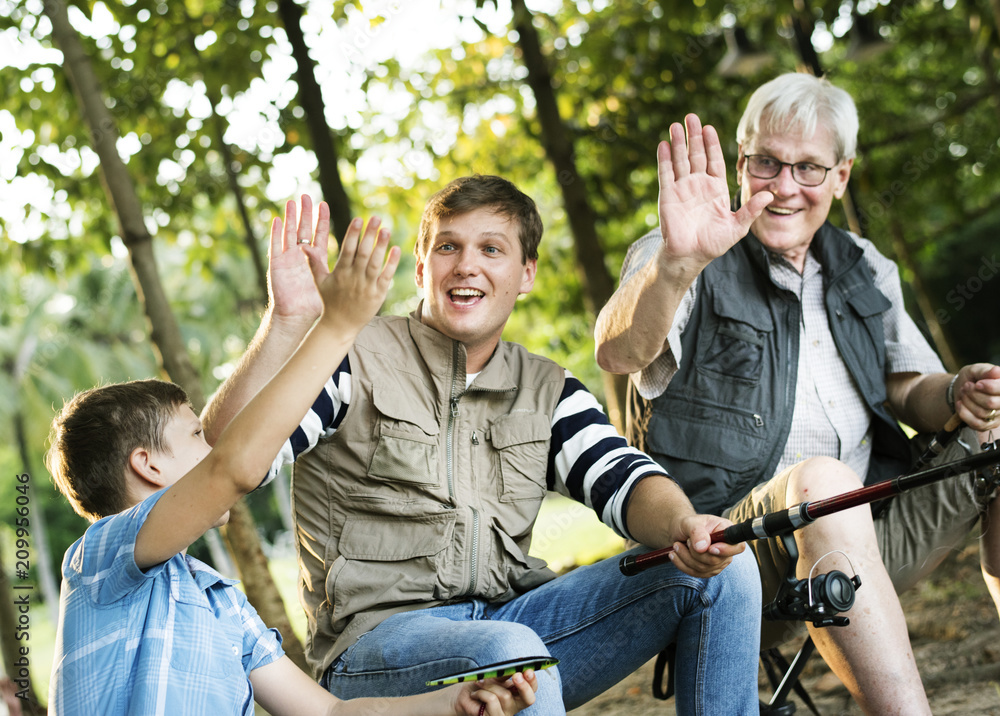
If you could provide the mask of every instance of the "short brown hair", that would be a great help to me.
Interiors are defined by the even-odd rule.
[[[80,393],[67,402],[53,420],[50,435],[50,447],[46,455],[46,464],[58,489],[64,494],[77,513],[92,521],[120,512],[131,506],[124,474],[131,454],[136,447],[164,451],[164,432],[166,425],[180,407],[190,404],[186,393],[175,384],[158,380],[140,380],[97,387]]]
[[[522,263],[538,258],[538,247],[543,231],[543,224],[534,201],[509,181],[499,176],[477,174],[456,179],[434,195],[426,204],[420,226],[415,251],[418,258],[425,253],[430,242],[433,225],[442,218],[462,215],[480,208],[489,208],[517,224],[522,252]]]

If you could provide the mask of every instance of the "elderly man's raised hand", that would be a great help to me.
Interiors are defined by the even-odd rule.
[[[664,258],[669,261],[687,263],[697,273],[713,259],[725,253],[748,232],[751,225],[773,198],[771,192],[757,192],[747,204],[733,213],[726,178],[725,162],[717,132],[710,126],[703,127],[697,115],[690,114],[685,117],[685,127],[676,122],[670,126],[670,142],[661,142],[658,148],[659,220],[664,243]]]

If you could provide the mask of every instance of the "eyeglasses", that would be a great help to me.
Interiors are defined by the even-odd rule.
[[[780,161],[768,155],[760,154],[756,155],[745,155],[747,172],[753,177],[761,179],[771,179],[777,177],[785,166],[790,166],[793,179],[802,186],[811,187],[817,186],[823,183],[828,173],[833,167],[827,167],[809,162],[788,163]]]

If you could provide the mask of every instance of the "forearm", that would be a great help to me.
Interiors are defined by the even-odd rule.
[[[208,442],[214,446],[221,434],[233,419],[280,369],[300,344],[312,325],[312,320],[278,319],[269,311],[262,320],[258,330],[233,373],[218,390],[203,410],[202,419]]]
[[[408,716],[439,716],[456,712],[457,691],[461,687],[453,686],[434,692],[399,698],[382,697],[341,700],[329,693],[298,668],[285,656],[275,662],[252,671],[250,677],[255,693],[255,699],[274,716],[363,716],[404,714]]]
[[[659,254],[615,292],[598,316],[595,332],[597,362],[604,370],[619,374],[628,374],[645,368],[664,352],[668,335],[678,308],[699,271],[676,263],[671,264]]]
[[[234,418],[215,446],[212,455],[234,478],[244,482],[244,488],[255,489],[267,471],[281,447],[298,426],[331,375],[347,354],[356,337],[356,333],[331,329],[321,320],[312,329],[287,361]]]
[[[670,478],[660,475],[652,475],[641,480],[636,486],[630,498],[627,508],[627,523],[631,534],[635,540],[649,547],[657,549],[667,547],[684,536],[679,526],[681,519],[695,515],[695,510],[681,488]]]
[[[888,402],[898,420],[919,432],[935,432],[941,429],[952,413],[946,399],[946,393],[953,376],[944,372],[934,374],[899,374],[890,376],[887,382]]]

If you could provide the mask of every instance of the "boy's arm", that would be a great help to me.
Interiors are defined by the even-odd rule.
[[[272,233],[268,256],[268,306],[255,335],[233,373],[212,397],[202,414],[207,442],[213,446],[221,433],[231,421],[291,356],[322,312],[323,306],[311,269],[323,270],[327,264],[330,222],[329,207],[324,201],[319,204],[316,228],[313,233],[313,208],[309,195],[302,195],[301,214],[296,222],[296,206],[294,201],[286,202],[283,230],[277,237]]]
[[[286,655],[282,658],[252,671],[250,677],[256,701],[274,716],[371,716],[375,714],[390,716],[477,716],[481,705],[486,704],[486,716],[511,716],[534,702],[534,693],[537,688],[537,678],[533,673],[515,674],[513,679],[516,696],[499,680],[493,679],[484,682],[482,687],[472,684],[456,685],[424,694],[403,697],[364,698],[342,701],[329,693],[298,668]]]
[[[134,554],[137,566],[144,569],[164,561],[183,550],[219,521],[236,501],[257,487],[287,437],[293,432],[336,367],[343,360],[359,332],[373,318],[383,302],[399,260],[400,250],[393,246],[386,258],[389,236],[386,230],[376,232],[373,221],[361,238],[362,221],[356,218],[350,225],[334,270],[328,273],[325,263],[312,269],[324,308],[321,316],[291,358],[236,417],[218,439],[214,449],[160,498],[137,535]],[[274,219],[271,237],[272,247],[281,241],[282,221]]]

